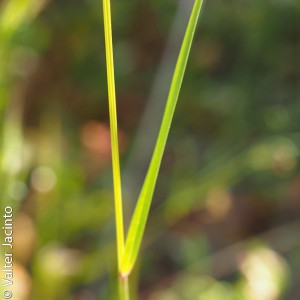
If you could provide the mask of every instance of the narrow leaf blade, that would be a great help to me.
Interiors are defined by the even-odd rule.
[[[150,208],[156,182],[160,166],[166,143],[171,124],[177,102],[178,97],[183,79],[190,50],[198,19],[201,11],[203,0],[195,0],[190,19],[187,28],[176,65],[168,97],[166,106],[157,140],[150,164],[133,216],[130,225],[125,245],[125,249],[122,258],[120,271],[123,276],[128,276],[133,268],[137,258],[149,213]]]

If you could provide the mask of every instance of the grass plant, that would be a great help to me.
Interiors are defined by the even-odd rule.
[[[160,128],[152,157],[130,224],[126,239],[124,233],[122,199],[118,139],[117,112],[114,71],[111,13],[110,0],[103,0],[104,25],[106,52],[108,91],[112,153],[113,180],[114,184],[115,211],[118,263],[120,299],[126,300],[130,298],[128,280],[131,272],[135,265],[144,234],[158,174],[172,121],[184,75],[191,47],[202,5],[204,0],[195,0],[194,4],[180,51],[174,72]]]

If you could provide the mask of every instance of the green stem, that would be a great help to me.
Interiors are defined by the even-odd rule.
[[[124,234],[123,215],[122,200],[121,183],[120,168],[119,157],[118,134],[117,119],[116,102],[115,87],[114,68],[113,51],[112,34],[111,17],[110,0],[103,0],[104,27],[105,35],[106,56],[108,89],[109,105],[110,122],[111,144],[114,188],[115,210],[116,230],[117,242],[118,264],[120,270],[120,264],[124,249]]]
[[[129,285],[129,277],[127,276],[124,277],[120,276],[119,277],[118,281],[119,285],[119,299],[122,300],[130,300]]]

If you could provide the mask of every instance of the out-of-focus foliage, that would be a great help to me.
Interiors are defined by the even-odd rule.
[[[237,1],[212,0],[206,2],[193,46],[161,170],[144,242],[143,258],[134,275],[132,291],[138,286],[136,299],[205,299],[263,299],[295,299],[299,294],[299,250],[300,180],[299,167],[300,59],[300,2],[295,0]],[[0,2],[0,114],[1,206],[10,204],[15,208],[14,233],[15,293],[20,300],[93,299],[114,299],[116,259],[113,213],[113,204],[103,27],[101,2],[88,0],[78,1],[63,0],[41,1],[10,0]],[[128,171],[134,141],[151,89],[178,6],[177,0],[127,1],[112,1],[115,66],[122,166]],[[143,179],[148,162],[147,156],[135,175]],[[133,201],[125,198],[125,206]],[[164,103],[165,97],[156,100]]]

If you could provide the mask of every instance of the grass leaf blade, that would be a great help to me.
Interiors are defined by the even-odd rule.
[[[133,216],[130,225],[126,241],[124,253],[122,258],[120,271],[123,276],[128,276],[130,273],[136,261],[144,232],[146,223],[149,213],[151,203],[156,182],[160,166],[166,143],[171,124],[177,102],[178,97],[183,79],[190,50],[198,19],[201,11],[203,0],[195,0],[190,19],[187,28],[176,65],[169,93],[166,106],[157,140],[150,164]]]

